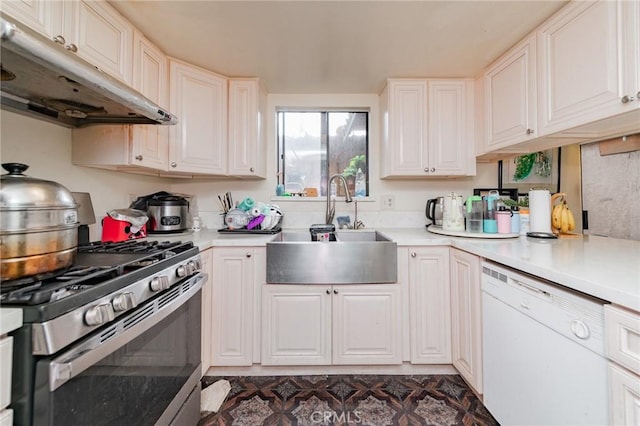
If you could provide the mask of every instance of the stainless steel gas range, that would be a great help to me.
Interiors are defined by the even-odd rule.
[[[75,264],[61,273],[30,278],[16,282],[3,282],[0,303],[23,309],[24,325],[14,332],[14,360],[11,407],[17,425],[119,425],[196,424],[199,418],[201,355],[201,288],[207,277],[202,272],[198,248],[191,243],[132,240],[121,243],[93,243],[79,247]]]

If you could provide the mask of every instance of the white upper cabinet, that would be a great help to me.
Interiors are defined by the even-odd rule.
[[[231,78],[229,83],[228,130],[229,134],[228,159],[228,174],[232,176],[266,178],[266,124],[265,120],[266,106],[266,92],[258,79],[239,79]]]
[[[419,177],[461,175],[475,175],[475,145],[473,137],[473,80],[465,80],[389,79],[380,97],[382,136],[382,178],[403,177]]]
[[[133,81],[133,87],[161,107],[168,107],[168,67],[166,57],[161,51],[140,33],[137,30],[134,34]],[[131,152],[131,162],[141,166],[166,171],[168,167],[168,147],[169,130],[168,126],[156,125],[133,125],[132,129]]]
[[[608,1],[586,2],[576,1],[569,4],[541,26],[537,33],[540,113],[539,118],[540,133],[546,135],[640,108],[638,97],[640,89],[640,70],[639,66],[640,50],[640,7],[637,1]]]
[[[481,149],[481,153],[510,146],[537,137],[536,62],[536,34],[532,34],[509,51],[487,69],[483,77],[484,91],[484,125],[485,135],[483,139],[485,144]]]
[[[57,1],[43,0],[24,1],[20,0],[4,0],[2,3],[2,11],[12,17],[36,31],[50,38],[52,38],[60,32],[62,27],[62,2]]]
[[[474,94],[474,80],[446,79],[428,80],[428,156],[429,174],[438,176],[475,175],[475,144],[473,132]]]
[[[106,2],[97,0],[89,1],[80,0],[66,1],[36,0],[34,1],[3,1],[1,9],[31,28],[51,38],[104,72],[128,84],[132,83],[132,56],[134,27]]]
[[[217,74],[175,59],[170,58],[170,111],[178,117],[178,124],[170,127],[169,171],[196,174],[204,174],[227,175],[227,79]]]
[[[169,126],[155,125],[96,125],[72,129],[72,163],[80,165],[142,173],[165,172],[169,169]],[[168,106],[168,72],[166,55],[136,30],[134,36],[133,87],[154,102],[163,107]]]

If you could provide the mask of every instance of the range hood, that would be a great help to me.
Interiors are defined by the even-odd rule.
[[[95,124],[161,124],[172,125],[177,123],[176,117],[130,87],[96,68],[55,42],[3,16],[0,16],[1,44],[1,80],[0,91],[2,108],[8,110],[69,127],[82,127]]]

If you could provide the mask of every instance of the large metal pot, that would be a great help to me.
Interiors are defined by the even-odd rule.
[[[0,176],[0,281],[4,282],[50,272],[70,266],[74,262],[77,249],[77,234],[78,230],[77,205],[70,191],[58,183],[29,177],[22,173],[29,167],[19,163],[6,163],[1,166],[10,173]]]

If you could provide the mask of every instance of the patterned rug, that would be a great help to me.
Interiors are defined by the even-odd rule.
[[[457,375],[392,376],[365,375],[320,375],[316,376],[222,377],[202,377],[203,388],[221,379],[227,379],[231,385],[231,391],[218,413],[203,412],[199,426],[222,425],[226,426],[291,425],[309,426],[328,425],[369,425],[373,426],[396,425],[498,425],[495,420],[461,378]]]

